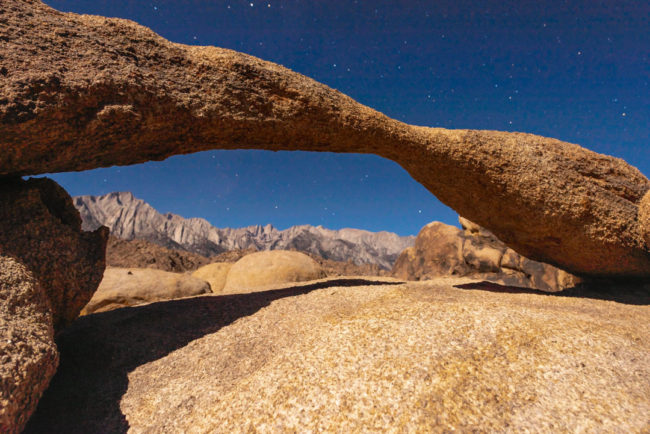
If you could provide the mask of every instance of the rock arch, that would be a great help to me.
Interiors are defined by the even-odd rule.
[[[209,149],[264,149],[372,153],[394,160],[447,205],[489,230],[518,252],[530,258],[552,264],[576,274],[615,277],[650,277],[650,253],[647,218],[638,219],[639,203],[650,187],[650,180],[622,160],[594,153],[577,145],[528,134],[492,131],[454,130],[413,126],[393,120],[322,84],[270,62],[225,49],[174,44],[130,21],[57,12],[37,0],[7,0],[0,11],[4,23],[0,27],[2,66],[0,70],[0,176],[14,176],[131,164]]]

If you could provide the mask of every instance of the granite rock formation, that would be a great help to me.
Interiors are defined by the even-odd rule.
[[[575,286],[581,279],[550,265],[530,260],[518,254],[500,241],[490,232],[468,220],[460,217],[462,229],[439,222],[433,222],[425,226],[416,237],[415,245],[404,250],[396,262],[392,272],[393,277],[408,280],[425,280],[445,276],[468,277],[485,280],[510,286],[515,286],[554,292]]]
[[[46,178],[24,180],[14,178],[0,181],[0,254],[14,258],[32,273],[48,298],[52,312],[54,329],[58,331],[75,319],[89,300],[101,281],[105,265],[105,253],[108,230],[103,227],[93,232],[82,232],[81,227],[81,220],[68,194],[55,182]]]
[[[257,250],[297,250],[317,255],[326,259],[341,261],[351,260],[357,264],[375,264],[389,271],[401,251],[414,243],[414,236],[403,237],[387,232],[372,232],[349,228],[334,230],[308,225],[294,226],[281,231],[270,225],[259,225],[242,228],[216,228],[203,218],[186,218],[170,213],[162,214],[141,199],[137,199],[129,192],[116,192],[100,196],[80,196],[73,199],[80,213],[84,230],[92,230],[103,225],[109,228],[114,236],[123,239],[143,239],[176,250],[182,250],[210,257],[227,251],[252,249]]]
[[[209,283],[212,292],[217,294],[222,292],[226,284],[228,273],[233,264],[229,262],[216,262],[203,266],[192,273],[192,276],[205,281]]]
[[[101,284],[81,313],[83,315],[98,312],[102,312],[119,308],[166,300],[170,300],[198,295],[212,293],[210,285],[205,281],[185,273],[173,273],[154,269],[116,268],[108,267],[105,271]]]
[[[640,203],[639,208],[638,218],[641,231],[646,243],[647,248],[650,250],[650,190],[645,195]]]
[[[311,257],[299,252],[274,250],[253,253],[242,258],[230,267],[222,293],[238,293],[259,291],[274,285],[315,280],[325,277],[325,272]]]
[[[142,239],[125,240],[110,236],[106,252],[106,265],[119,268],[149,268],[178,273],[183,272],[192,272],[213,263],[234,263],[246,255],[257,252],[256,248],[230,250],[208,258],[201,255],[181,250],[166,248]],[[327,259],[313,253],[303,252],[316,261],[323,269],[328,277],[345,276],[387,276],[391,272],[375,264],[355,264],[352,260],[338,261]]]
[[[307,252],[303,252],[316,261],[324,271],[328,277],[355,276],[390,276],[391,272],[383,268],[376,264],[355,264],[352,260],[342,261],[338,261],[327,259],[315,254]]]
[[[57,368],[59,355],[55,344],[51,312],[48,299],[32,273],[15,259],[8,256],[0,255],[0,433],[21,433],[42,394],[48,385]]]
[[[491,131],[450,130],[412,126],[393,120],[322,84],[270,62],[222,48],[178,45],[131,21],[58,12],[37,0],[5,0],[0,11],[1,68],[0,92],[0,175],[27,175],[139,163],[207,149],[257,149],[373,153],[394,160],[447,205],[493,233],[508,246],[530,259],[549,263],[579,275],[647,278],[650,274],[650,254],[638,219],[639,203],[650,187],[650,181],[638,170],[619,159],[591,152],[577,145],[528,134]]]
[[[441,279],[397,285],[360,283],[346,287],[337,282],[321,288],[313,285],[259,293],[190,298],[81,317],[60,339],[61,366],[25,433],[60,432],[397,432],[593,432],[648,432],[650,408],[650,333],[648,292],[633,299],[631,293],[603,289],[598,293],[548,295],[454,279]],[[601,300],[602,294],[624,294],[628,299]]]

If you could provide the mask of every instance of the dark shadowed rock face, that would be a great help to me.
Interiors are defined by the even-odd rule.
[[[52,316],[47,298],[31,272],[14,258],[0,254],[0,433],[19,433],[25,425],[56,370],[58,362],[58,354],[54,340],[54,334],[52,324]]]
[[[175,44],[130,21],[60,13],[35,0],[4,0],[0,13],[2,72],[0,79],[0,175],[24,175],[139,163],[207,149],[257,148],[262,149],[373,153],[396,161],[444,203],[494,233],[503,242],[526,257],[555,265],[577,274],[620,277],[650,277],[650,254],[638,219],[639,201],[650,188],[650,182],[643,174],[620,159],[594,153],[576,145],[529,134],[416,127],[393,120],[324,85],[275,64],[229,50]]]
[[[469,277],[486,280],[505,285],[536,289],[553,292],[575,286],[581,279],[564,271],[547,264],[533,261],[518,254],[497,239],[493,234],[468,220],[460,217],[462,229],[439,222],[433,222],[425,226],[416,238],[415,246],[405,249],[398,259],[392,271],[392,275],[400,279],[413,280],[426,280],[444,276]]]
[[[55,182],[47,178],[23,180],[17,178],[0,181],[0,254],[14,258],[28,269],[34,276],[48,298],[52,310],[54,329],[59,330],[74,320],[97,288],[101,280],[105,265],[105,252],[108,230],[102,227],[93,232],[81,232],[81,218],[73,205],[70,196]]]

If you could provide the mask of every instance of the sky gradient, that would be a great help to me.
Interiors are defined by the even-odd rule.
[[[229,48],[273,61],[346,93],[358,101],[401,121],[424,126],[520,131],[553,137],[625,159],[650,176],[650,6],[647,1],[414,1],[119,1],[50,0],[46,3],[59,10],[132,19],[174,42]],[[212,151],[141,165],[53,175],[72,195],[130,191],[162,212],[170,211],[186,217],[203,217],[219,227],[270,223],[281,229],[297,224],[319,224],[330,228],[353,227],[413,234],[433,219],[456,225],[456,216],[393,162],[374,156],[252,151]]]

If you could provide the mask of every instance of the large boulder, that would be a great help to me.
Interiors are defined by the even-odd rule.
[[[228,293],[251,292],[263,289],[269,289],[275,286],[289,283],[315,280],[325,277],[325,273],[318,263],[304,253],[293,251],[274,250],[253,253],[245,256],[234,264],[229,270],[223,292]]]
[[[19,433],[27,422],[42,394],[48,385],[58,366],[58,353],[55,345],[51,311],[48,300],[39,283],[28,269],[14,258],[0,254],[0,433]]]
[[[558,291],[574,286],[580,282],[579,278],[555,267],[525,258],[506,246],[489,231],[460,216],[461,229],[439,222],[433,222],[425,226],[416,237],[415,245],[404,250],[397,260],[391,273],[395,277],[408,280],[425,280],[445,276],[465,276],[507,285],[536,289],[552,292]]]
[[[209,283],[213,293],[218,293],[222,292],[226,284],[227,277],[231,267],[232,267],[233,263],[227,262],[218,262],[206,265],[198,269],[192,273],[192,276],[205,281]]]
[[[616,302],[598,299],[604,292],[569,296],[550,296],[478,285],[452,278],[398,285],[325,286],[302,295],[304,286],[271,292],[184,299],[83,317],[61,336],[61,367],[28,426],[27,433],[58,432],[575,432],[647,432],[650,409],[650,311],[648,294]],[[632,287],[620,293],[632,295]]]
[[[52,310],[54,330],[58,331],[78,317],[81,310],[89,300],[101,281],[105,265],[105,251],[108,229],[102,227],[93,232],[82,232],[81,227],[81,219],[68,194],[55,182],[46,178],[23,180],[16,178],[0,180],[0,254],[14,258],[32,273],[47,297]]]
[[[4,0],[1,13],[0,44],[0,176],[58,172],[137,163],[208,149],[256,149],[373,153],[396,161],[444,203],[495,234],[504,243],[527,258],[548,263],[581,275],[647,278],[650,274],[650,254],[637,216],[641,199],[650,188],[650,181],[636,169],[620,159],[598,154],[573,144],[529,134],[492,131],[452,130],[411,126],[389,118],[328,87],[278,65],[226,49],[175,44],[130,21],[58,12],[36,0]]]
[[[153,302],[180,298],[211,293],[210,285],[205,281],[194,277],[188,274],[174,273],[154,269],[116,268],[109,267],[105,270],[103,278],[99,287],[91,299],[81,312],[83,315]]]

